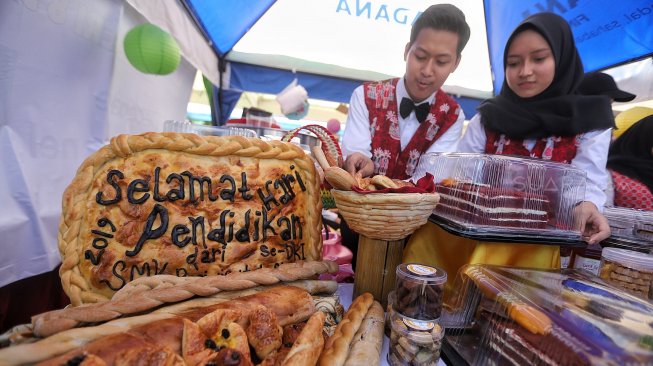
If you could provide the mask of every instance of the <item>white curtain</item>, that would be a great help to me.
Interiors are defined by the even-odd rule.
[[[183,119],[195,70],[184,61],[173,75],[155,76],[142,74],[129,67],[122,51],[122,35],[138,20],[121,0],[0,1],[0,286],[53,269],[60,261],[57,245],[57,234],[61,211],[62,195],[82,161],[118,133],[138,133],[151,130],[162,130],[163,119]]]

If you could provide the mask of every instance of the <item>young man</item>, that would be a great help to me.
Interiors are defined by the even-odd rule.
[[[440,4],[431,6],[422,13],[412,26],[410,39],[405,48],[406,71],[402,78],[366,83],[355,90],[351,98],[350,107],[342,142],[343,153],[346,157],[344,168],[352,174],[359,172],[364,176],[380,174],[399,179],[405,179],[411,176],[422,154],[434,151],[453,151],[462,131],[464,115],[456,101],[441,90],[442,85],[459,64],[462,51],[470,37],[470,29],[461,10],[451,4]]]

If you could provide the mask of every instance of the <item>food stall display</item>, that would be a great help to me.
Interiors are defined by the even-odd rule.
[[[295,283],[256,287],[239,291],[226,291],[213,296],[201,297],[162,307],[148,313],[62,330],[42,339],[32,338],[0,350],[0,365],[18,365],[38,363],[42,365],[129,365],[136,364],[159,365],[317,365],[379,365],[382,344],[384,320],[382,307],[367,293],[355,299],[344,314],[334,293],[338,285],[331,281],[306,280]],[[114,299],[103,303],[88,304],[74,309],[83,309],[88,313],[101,313],[107,308],[117,304]],[[176,288],[166,288],[167,293],[178,292]],[[325,329],[331,329],[332,333],[324,333]],[[336,318],[337,324],[329,323]]]
[[[472,265],[463,269],[458,279],[460,292],[456,308],[446,312],[444,322],[447,328],[446,343],[462,363],[470,364],[541,365],[589,365],[593,364],[616,365],[644,365],[653,363],[653,304],[635,296],[582,270],[544,270],[513,268],[484,265]]]
[[[118,136],[84,161],[64,195],[59,241],[63,262],[61,273],[63,285],[73,301],[70,307],[33,316],[31,324],[22,325],[1,336],[0,365],[40,364],[45,365],[124,365],[131,364],[166,365],[376,365],[380,364],[385,319],[381,305],[368,292],[356,297],[345,312],[336,295],[337,282],[317,280],[319,275],[338,272],[338,264],[322,260],[321,207],[318,176],[313,162],[296,144],[235,136],[201,136],[194,134],[168,132]]]

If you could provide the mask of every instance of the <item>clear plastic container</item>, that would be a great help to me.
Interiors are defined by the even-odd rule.
[[[414,263],[404,263],[396,267],[395,301],[394,306],[394,310],[407,317],[418,320],[437,321],[441,316],[444,286],[447,280],[447,273],[442,269]]]
[[[580,239],[580,231],[574,220],[574,207],[585,198],[586,173],[570,165],[537,159],[495,155],[456,153],[430,153],[422,156],[413,176],[416,180],[428,173],[433,174],[440,200],[433,214],[461,226],[466,230],[473,232],[492,234],[509,238],[515,234],[544,238],[555,237],[574,239]]]
[[[387,357],[388,363],[393,366],[398,365],[437,365],[440,355],[442,340],[444,333],[442,326],[436,322],[428,321],[418,321],[404,317],[395,312],[390,317],[389,321],[391,330],[390,334],[389,351]]]
[[[455,308],[444,310],[443,319],[448,319],[446,341],[454,356],[459,356],[470,365],[490,364],[545,365],[653,365],[653,303],[632,294],[583,270],[576,269],[554,270],[543,270],[481,265],[471,265],[464,268],[456,279],[455,288],[467,288],[455,302]],[[449,312],[461,314],[463,316],[449,316]]]
[[[227,126],[210,126],[195,124],[187,121],[168,120],[164,122],[164,132],[174,132],[193,133],[205,136],[231,136],[235,135],[247,137],[259,137],[255,131],[246,128]]]
[[[601,257],[599,274],[601,278],[638,296],[647,299],[653,299],[653,255],[648,255],[640,252],[617,248],[604,248]]]
[[[605,245],[631,248],[638,251],[647,252],[653,250],[653,212],[621,207],[605,207],[604,214],[607,219],[611,229],[611,237],[605,240]]]
[[[611,236],[616,237],[620,237],[632,239],[635,239],[634,232],[634,226],[638,219],[638,211],[633,209],[617,207],[604,207],[604,215],[608,220],[611,230]]]

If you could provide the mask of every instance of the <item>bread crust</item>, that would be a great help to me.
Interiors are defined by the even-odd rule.
[[[352,342],[348,356],[344,365],[347,366],[355,366],[366,365],[375,366],[380,364],[380,360],[383,342],[385,317],[383,309],[379,302],[374,301],[362,321],[361,325],[356,333]]]
[[[324,313],[320,311],[316,311],[309,319],[306,325],[302,330],[282,363],[285,366],[310,366],[315,365],[324,347],[324,339],[322,331],[326,317]]]
[[[374,300],[372,294],[368,293],[364,293],[353,300],[352,304],[344,315],[342,320],[337,326],[333,336],[326,341],[324,349],[318,361],[319,366],[342,366],[345,362],[350,349],[351,343],[361,324],[363,319],[367,313]]]
[[[284,264],[275,269],[263,268],[252,272],[236,273],[224,276],[198,277],[179,278],[174,276],[148,277],[135,281],[136,285],[127,289],[128,295],[115,294],[118,299],[105,302],[47,312],[33,317],[32,322],[35,335],[43,337],[87,323],[94,323],[106,321],[120,317],[145,311],[169,303],[173,303],[185,300],[195,296],[209,296],[225,291],[240,290],[262,285],[276,284],[285,281],[290,281],[310,278],[318,274],[326,272],[333,272],[337,270],[337,264],[327,261],[313,262],[300,262]],[[159,282],[170,284],[163,286],[158,286]],[[143,282],[148,286],[139,286]],[[131,290],[132,287],[139,290]]]

